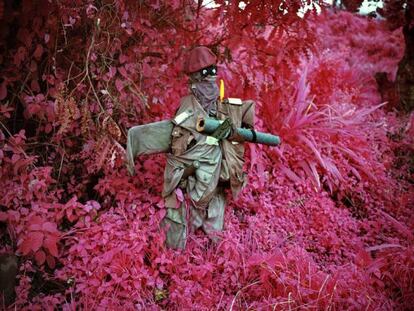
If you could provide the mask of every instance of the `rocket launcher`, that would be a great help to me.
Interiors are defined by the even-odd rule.
[[[246,141],[256,143],[263,144],[271,146],[276,146],[280,144],[281,140],[279,136],[261,132],[257,132],[252,129],[242,128],[237,128],[238,133],[245,138]],[[212,118],[204,117],[200,117],[197,121],[196,127],[197,131],[205,134],[212,135],[220,131],[220,127],[225,124],[226,120],[222,121]],[[230,133],[230,131],[227,131],[227,137]],[[226,137],[220,137],[221,139]]]

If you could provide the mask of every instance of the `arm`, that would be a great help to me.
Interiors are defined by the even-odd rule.
[[[242,109],[242,114],[241,127],[244,128],[250,129],[254,130],[255,110],[255,102],[251,100],[248,100],[243,102],[241,109]],[[246,141],[246,140],[237,130],[236,126],[232,125],[232,130],[229,137],[228,136],[228,140],[233,141],[240,143],[242,143]]]

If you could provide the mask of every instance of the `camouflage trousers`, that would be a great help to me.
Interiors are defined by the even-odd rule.
[[[200,228],[214,240],[214,232],[222,231],[224,223],[225,197],[223,189],[218,187],[215,194],[210,201],[207,209],[203,210],[197,209],[188,201],[181,202],[180,208],[168,208],[167,213],[162,222],[162,226],[166,231],[166,242],[168,247],[176,249],[184,249],[186,245],[188,234]],[[187,204],[191,206],[186,206]]]

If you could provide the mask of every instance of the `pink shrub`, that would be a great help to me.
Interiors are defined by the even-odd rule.
[[[46,261],[49,267],[53,269],[55,266],[55,257],[59,256],[58,252],[59,232],[55,223],[48,222],[44,222],[42,218],[38,216],[33,216],[28,219],[28,230],[25,235],[20,241],[18,250],[25,256],[33,253],[37,264],[42,265]]]
[[[247,23],[235,2],[226,9],[211,11],[178,1],[116,2],[109,4],[63,2],[56,3],[22,3],[18,9],[24,18],[14,20],[19,26],[16,40],[5,60],[4,78],[0,86],[0,250],[18,253],[20,262],[16,300],[10,309],[35,310],[61,309],[126,310],[249,310],[291,310],[295,309],[372,310],[408,309],[413,303],[413,161],[413,115],[405,117],[396,114],[392,105],[384,104],[375,77],[377,72],[384,72],[390,84],[394,80],[403,45],[400,30],[389,32],[383,22],[356,16],[346,12],[314,14],[303,20],[291,13],[278,18],[261,13],[262,0],[246,3],[247,18],[257,23]],[[219,55],[220,77],[226,81],[226,96],[255,99],[257,104],[256,128],[282,136],[282,145],[278,148],[249,144],[246,151],[249,184],[237,200],[229,200],[225,218],[225,230],[217,235],[219,241],[214,244],[202,231],[190,234],[186,251],[166,249],[160,223],[166,212],[161,194],[165,155],[144,156],[136,160],[136,176],[130,178],[124,166],[123,146],[127,129],[134,125],[169,118],[177,108],[179,99],[186,91],[186,79],[181,73],[180,61],[186,48],[196,43],[211,45]],[[298,8],[293,0],[285,4],[291,9]],[[281,27],[269,26],[266,22],[281,23]]]

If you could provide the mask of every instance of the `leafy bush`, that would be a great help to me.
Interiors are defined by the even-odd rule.
[[[413,117],[400,116],[393,112],[393,106],[383,103],[374,75],[382,71],[390,81],[394,79],[403,44],[400,30],[387,31],[384,22],[355,16],[349,13],[324,11],[318,16],[313,9],[302,19],[297,16],[298,1],[284,1],[287,14],[272,14],[281,5],[270,1],[248,1],[244,10],[239,8],[240,1],[216,1],[218,9],[210,10],[195,2],[169,1],[46,1],[5,4],[6,14],[1,14],[2,38],[2,78],[0,85],[0,252],[14,252],[20,256],[16,301],[9,309],[120,309],[277,309],[407,309],[413,302],[413,219],[410,207],[413,203]],[[257,103],[256,128],[280,135],[283,143],[278,149],[250,144],[246,153],[249,184],[236,201],[229,201],[225,216],[226,227],[216,244],[199,231],[190,235],[187,249],[181,252],[167,249],[159,225],[166,212],[161,194],[165,157],[161,155],[138,158],[136,166],[137,176],[129,177],[124,166],[124,147],[127,128],[135,125],[171,117],[186,90],[180,62],[187,49],[195,44],[207,44],[219,55],[220,76],[226,82],[226,96],[255,99]]]

